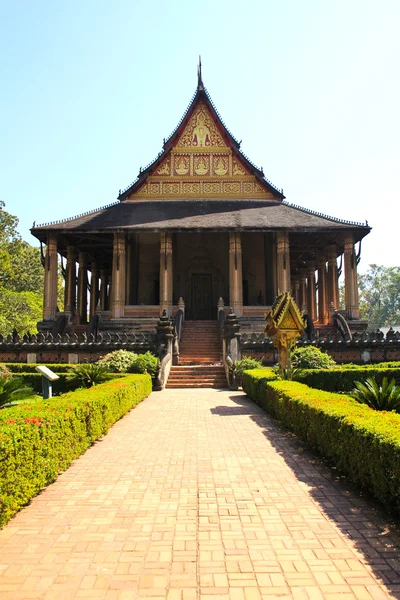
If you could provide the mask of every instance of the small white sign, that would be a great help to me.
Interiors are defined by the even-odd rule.
[[[48,367],[44,366],[37,366],[36,368],[38,372],[42,374],[44,377],[50,381],[54,381],[59,379],[59,376],[50,370]]]

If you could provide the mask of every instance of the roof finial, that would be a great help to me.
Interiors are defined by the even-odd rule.
[[[202,78],[202,69],[201,56],[199,55],[198,73],[198,88],[199,90],[203,90],[204,88]]]

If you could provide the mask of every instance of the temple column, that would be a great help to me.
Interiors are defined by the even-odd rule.
[[[108,273],[106,269],[101,269],[100,272],[100,311],[104,311],[108,310],[108,298],[107,294],[108,282]]]
[[[307,276],[307,304],[308,314],[310,318],[314,321],[316,320],[316,293],[315,270],[315,266],[312,262],[308,265]]]
[[[331,245],[327,247],[328,268],[327,277],[327,283],[328,299],[327,297],[328,311],[330,308],[332,304],[335,310],[339,310],[338,297],[338,281],[337,258],[337,251],[335,245]]]
[[[278,293],[285,292],[289,292],[291,288],[290,263],[289,236],[287,232],[277,232],[277,275]]]
[[[97,261],[92,261],[91,266],[91,280],[90,293],[90,318],[95,314],[99,298],[99,270]]]
[[[347,318],[352,319],[359,319],[358,292],[356,257],[354,247],[354,240],[353,235],[350,235],[345,238],[344,247],[344,259],[345,281],[345,306]]]
[[[45,263],[44,286],[44,297],[43,320],[45,321],[54,320],[56,315],[57,305],[57,294],[58,272],[57,237],[53,234],[49,234],[47,241]]]
[[[292,280],[292,295],[297,305],[299,306],[299,289],[300,287],[299,278],[298,276],[294,276]]]
[[[318,262],[318,319],[319,323],[324,324],[328,323],[329,319],[327,300],[327,287],[326,266],[326,262],[325,258],[321,258]]]
[[[172,234],[169,232],[162,232],[160,239],[160,313],[162,314],[165,309],[168,316],[172,315],[173,280],[173,257]]]
[[[119,318],[124,316],[124,312],[126,293],[126,238],[124,233],[118,233],[114,233],[113,248],[112,278],[111,287],[111,306],[112,318]]]
[[[64,312],[71,313],[76,307],[76,250],[74,246],[67,246],[67,259],[65,277]]]
[[[241,232],[229,232],[229,282],[230,304],[234,312],[237,316],[241,316],[243,313],[243,292],[242,269],[242,255]]]
[[[299,281],[299,301],[298,305],[301,311],[303,312],[307,312],[307,303],[306,280],[306,276],[305,272],[304,272],[300,274]]]
[[[77,311],[80,319],[80,323],[83,324],[87,322],[87,310],[88,288],[87,260],[87,252],[79,252],[78,259],[79,263],[78,280],[77,307]]]

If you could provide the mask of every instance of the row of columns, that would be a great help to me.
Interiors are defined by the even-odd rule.
[[[336,245],[328,246],[326,257],[321,257],[317,264],[309,263],[304,271],[292,279],[290,269],[290,251],[289,236],[287,232],[278,232],[276,236],[276,284],[278,292],[292,291],[296,301],[301,309],[306,311],[315,322],[318,318],[320,323],[328,323],[331,306],[337,311],[339,307],[337,256]],[[101,269],[95,260],[90,263],[91,276],[90,315],[93,315],[98,307],[102,310],[110,310],[113,318],[123,317],[126,300],[126,237],[124,233],[116,232],[113,239],[113,252],[111,282],[107,270]],[[74,246],[68,246],[65,276],[65,287],[64,308],[65,312],[72,312],[75,307],[82,323],[87,321],[88,289],[88,258],[85,252],[77,252]],[[229,232],[229,281],[230,303],[236,315],[241,316],[243,312],[242,265],[242,241],[240,232]],[[172,312],[173,286],[173,254],[172,233],[165,232],[160,235],[160,311],[166,310],[169,316]],[[57,242],[55,235],[50,234],[48,238],[45,262],[44,320],[53,320],[56,314],[58,265]],[[345,301],[348,318],[359,318],[356,259],[353,236],[348,236],[344,245]],[[318,271],[318,303],[315,275]],[[76,261],[79,265],[78,278],[76,278]]]
[[[310,262],[299,276],[292,279],[292,291],[295,299],[300,308],[309,315],[312,320],[324,324],[329,323],[330,311],[340,309],[337,258],[337,250],[335,245],[329,245],[326,250],[326,256],[321,257],[317,263]],[[345,294],[345,305],[347,317],[351,319],[359,319],[357,272],[357,264],[353,236],[345,239],[344,250]],[[318,283],[316,284],[315,275],[317,271]]]

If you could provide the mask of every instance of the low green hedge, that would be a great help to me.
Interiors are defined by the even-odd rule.
[[[380,385],[385,376],[390,380],[394,378],[399,384],[400,380],[400,368],[381,368],[376,366],[352,368],[348,368],[344,367],[337,367],[330,369],[313,369],[301,370],[295,374],[296,381],[306,384],[310,387],[332,392],[349,392],[353,390],[356,381],[364,381],[370,377],[374,377]]]
[[[15,376],[23,380],[24,385],[32,387],[34,393],[41,394],[42,392],[42,375],[38,372],[20,372],[18,373],[14,373]],[[53,396],[57,396],[66,392],[74,390],[79,386],[78,382],[69,382],[66,378],[68,373],[56,373],[60,378],[52,383]],[[108,376],[110,380],[123,377],[127,374],[119,374],[110,373]]]
[[[70,364],[64,364],[34,363],[5,363],[7,369],[13,373],[38,373],[36,366],[45,366],[57,374],[62,373],[66,373],[74,365]]]
[[[333,463],[356,483],[373,494],[390,509],[400,512],[400,415],[390,412],[379,412],[357,402],[348,396],[312,389],[305,385],[297,382],[271,380],[262,376],[258,370],[245,372],[243,380],[243,387],[248,396],[257,402],[269,413]]]
[[[0,526],[4,525],[10,518],[45,486],[54,481],[59,473],[64,470],[119,419],[133,407],[151,393],[151,379],[149,375],[130,375],[87,389],[80,389],[47,401],[37,400],[0,411]]]

